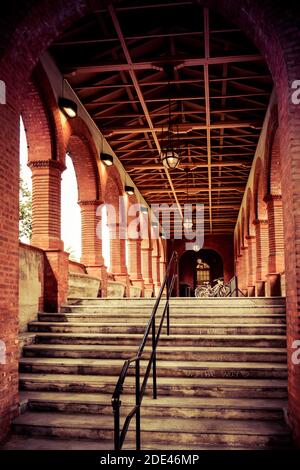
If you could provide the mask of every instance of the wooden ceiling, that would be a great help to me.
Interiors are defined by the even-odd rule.
[[[189,202],[205,204],[205,232],[215,234],[232,232],[234,227],[272,89],[272,80],[266,64],[256,48],[238,28],[212,11],[202,7],[195,1],[176,1],[146,2],[125,0],[101,9],[95,0],[95,12],[71,27],[51,47],[50,51],[64,76],[68,80],[148,203],[185,203],[187,199],[186,172],[180,170],[190,167],[189,180]],[[179,128],[182,160],[179,169],[167,171],[161,166],[159,156],[162,134],[168,124],[168,89],[171,97],[172,121]]]

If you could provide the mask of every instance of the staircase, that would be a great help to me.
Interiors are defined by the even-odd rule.
[[[287,378],[285,324],[285,304],[283,298],[255,298],[197,299],[177,298],[170,301],[171,335],[162,334],[158,350],[158,400],[151,398],[151,378],[142,408],[142,449],[162,449],[285,448],[291,445],[289,432],[284,422],[287,394]],[[38,321],[28,324],[29,331],[35,333],[35,344],[25,346],[20,361],[20,398],[24,412],[14,422],[14,438],[6,444],[6,448],[32,448],[113,449],[113,421],[111,397],[124,360],[135,355],[155,299],[71,299],[59,314],[40,313]],[[134,405],[135,385],[133,373],[126,381],[122,398],[121,416],[123,420]],[[134,419],[123,448],[134,448]],[[151,347],[146,347],[147,355]]]

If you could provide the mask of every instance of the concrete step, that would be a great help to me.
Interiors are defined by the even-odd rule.
[[[160,345],[169,346],[173,345],[180,346],[215,346],[238,347],[245,347],[286,348],[286,337],[283,335],[206,335],[194,335],[190,334],[182,335],[172,335],[168,336],[163,333],[160,339]],[[117,333],[113,334],[81,333],[37,333],[35,340],[37,344],[77,344],[100,345],[138,345],[142,338],[142,334],[121,334]]]
[[[284,410],[287,406],[286,400],[258,399],[207,398],[185,397],[183,401],[181,397],[166,397],[160,396],[155,400],[151,397],[145,397],[143,403],[141,411],[143,416],[149,417],[153,416],[191,418],[203,418],[207,419],[212,418],[216,419],[275,420],[283,419]],[[27,403],[27,406],[30,411],[49,411],[65,413],[82,413],[106,415],[111,415],[112,411],[111,402],[111,395],[105,394],[70,393],[40,392],[21,392],[20,396],[20,400]],[[134,396],[122,395],[122,414],[126,415],[131,411],[134,406]]]
[[[170,347],[159,345],[157,353],[157,358],[161,360],[175,360],[210,361],[271,362],[286,363],[287,359],[287,354],[285,348],[245,348],[223,347],[208,347],[185,346],[184,348],[177,346]],[[137,350],[135,346],[111,345],[108,347],[105,345],[97,345],[59,344],[34,344],[23,347],[23,355],[26,357],[89,358],[100,359],[126,359],[135,355]],[[145,358],[150,354],[151,348],[146,347],[145,352]]]
[[[233,379],[174,377],[157,377],[158,395],[177,396],[227,398],[274,398],[286,399],[287,395],[287,385],[286,380],[280,379]],[[24,391],[37,391],[95,393],[99,393],[112,394],[116,385],[116,376],[110,376],[81,375],[67,374],[42,374],[20,373],[20,389]],[[134,377],[129,376],[126,381],[124,388],[124,393],[135,393],[135,382]],[[150,378],[147,389],[147,395],[151,395],[152,391],[152,384]]]
[[[286,321],[286,314],[264,314],[260,313],[250,314],[246,316],[239,313],[213,313],[207,314],[184,311],[177,313],[171,311],[171,322],[175,324],[181,323],[206,324],[210,324],[214,323],[221,324],[231,322],[238,324],[274,324],[285,325]],[[140,310],[135,313],[121,311],[118,315],[112,315],[104,309],[100,313],[39,313],[38,318],[39,322],[47,322],[96,323],[111,323],[113,317],[113,323],[146,323],[149,319],[150,315],[149,311],[146,313]]]
[[[32,332],[77,333],[116,333],[141,334],[145,332],[146,323],[138,323],[134,324],[122,323],[104,323],[54,322],[38,322],[34,321],[29,323],[28,330]],[[257,335],[281,335],[285,334],[285,326],[276,324],[258,324],[251,325],[237,324],[233,323],[229,324],[212,324],[208,325],[204,324],[173,324],[171,325],[173,335],[179,334],[204,335],[235,335],[242,334]]]
[[[181,304],[183,305],[170,305],[170,310],[171,314],[181,314],[192,313],[200,315],[211,314],[212,312],[224,314],[237,314],[245,316],[255,313],[268,315],[285,313],[285,306],[281,305],[256,305],[252,306],[246,305],[226,305],[220,304],[215,306],[211,305],[188,305]],[[72,304],[66,305],[61,307],[61,313],[75,313],[98,314],[106,313],[112,316],[116,316],[125,312],[138,314],[143,313],[149,317],[153,309],[153,305],[146,306],[140,305],[130,306],[132,305],[103,305],[100,303],[92,303],[82,305]],[[166,304],[162,304],[158,311],[162,311],[162,310]]]
[[[254,308],[257,306],[285,306],[286,302],[284,297],[234,297],[220,298],[216,297],[212,298],[202,298],[172,297],[170,300],[170,306],[181,306],[185,307],[190,306],[207,306],[215,308],[219,306],[226,307],[231,305],[236,306],[247,306]],[[112,307],[115,306],[121,306],[123,307],[128,306],[132,307],[153,306],[156,300],[155,298],[108,298],[86,297],[70,298],[67,305],[70,303],[76,305],[88,305],[93,304]]]
[[[207,377],[226,378],[266,378],[283,379],[287,377],[287,368],[286,364],[273,363],[227,362],[210,362],[174,361],[157,361],[157,370],[160,377],[188,377],[203,378]],[[19,362],[20,371],[29,373],[40,374],[69,374],[92,375],[114,375],[117,377],[120,373],[123,364],[123,360],[109,359],[93,359],[53,358],[33,358],[21,358]],[[143,360],[141,363],[141,372],[145,372],[148,362]],[[133,376],[136,371],[132,367],[128,373]]]
[[[152,438],[156,442],[167,444],[187,444],[194,448],[199,445],[212,445],[244,446],[260,448],[271,446],[287,446],[290,442],[290,435],[285,425],[275,422],[258,421],[199,419],[169,418],[151,418],[143,417],[142,440],[149,443]],[[112,440],[113,428],[113,417],[94,415],[70,414],[34,412],[26,412],[15,420],[13,427],[15,433],[36,436],[53,436],[67,438],[84,438],[104,440]],[[134,421],[128,434],[128,438],[134,440]]]
[[[94,451],[109,450],[113,450],[113,443],[109,440],[99,442],[99,440],[75,439],[64,439],[52,437],[46,437],[44,438],[25,436],[13,434],[10,439],[0,446],[0,450],[14,451],[29,450],[89,450]],[[170,445],[162,443],[157,443],[152,440],[150,444],[145,442],[143,444],[143,450],[174,450],[174,445]],[[204,446],[198,446],[196,450],[228,450],[228,446],[219,446],[208,445]],[[135,450],[135,442],[131,442],[127,439],[123,449],[127,450]],[[176,444],[176,450],[191,450],[190,446],[182,444]],[[249,448],[243,448],[239,447],[239,450],[249,450]]]

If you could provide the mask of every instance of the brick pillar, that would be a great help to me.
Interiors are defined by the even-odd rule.
[[[49,312],[55,311],[59,311],[62,303],[66,302],[68,293],[68,259],[69,255],[63,251],[63,242],[61,239],[61,175],[65,168],[62,163],[54,160],[41,160],[39,161],[32,161],[29,163],[32,173],[32,244],[44,250],[46,255],[45,264],[45,280],[44,309]]]
[[[96,213],[97,209],[101,202],[97,200],[90,200],[82,201],[82,200],[78,202],[81,209],[81,232],[82,250],[81,263],[85,265],[88,273],[101,279],[101,297],[107,297],[107,269],[104,264],[104,260],[102,254],[102,240],[97,231],[98,224],[101,224],[101,215]]]
[[[155,255],[153,256],[152,257],[152,270],[154,289],[155,295],[157,295],[161,286],[160,277],[160,255]]]
[[[141,296],[144,297],[144,282],[142,274],[141,245],[141,239],[128,239],[128,254],[129,258],[128,263],[128,270],[130,278],[131,284],[135,286],[141,287]]]
[[[142,246],[141,250],[142,262],[142,270],[144,282],[145,292],[145,297],[152,297],[153,295],[154,287],[152,275],[152,248]]]
[[[108,223],[110,238],[110,270],[114,277],[116,281],[120,281],[124,283],[125,287],[125,296],[128,297],[130,296],[130,282],[127,269],[126,262],[126,240],[123,235],[124,229],[119,223]]]
[[[245,245],[241,247],[242,254],[241,263],[241,283],[239,287],[242,291],[244,295],[248,295],[248,246]]]
[[[32,172],[32,237],[31,241],[33,245],[41,248],[44,250],[63,250],[63,243],[61,239],[61,173],[65,170],[65,166],[60,162],[53,160],[41,160],[28,162]]]
[[[255,227],[256,247],[256,280],[257,296],[265,296],[265,284],[267,279],[266,277],[268,273],[268,256],[269,252],[268,231],[268,220],[255,220],[254,223]]]
[[[161,260],[160,263],[160,279],[161,283],[162,283],[165,277],[166,271],[166,262]]]
[[[255,295],[255,286],[256,270],[256,266],[255,262],[256,258],[255,250],[256,250],[255,246],[256,244],[255,237],[253,236],[247,236],[246,239],[247,239],[248,249],[248,296],[250,297],[254,297]]]
[[[266,198],[269,226],[269,248],[268,271],[268,295],[273,296],[277,296],[281,295],[281,275],[284,271],[284,242],[283,223],[282,200],[281,195],[270,195]]]
[[[1,228],[0,261],[1,290],[0,301],[0,348],[1,352],[0,361],[0,442],[4,439],[10,428],[11,421],[18,415],[18,361],[19,357],[18,334],[19,327],[18,320],[19,305],[18,301],[19,281],[19,215],[18,211],[19,207],[19,129],[20,115],[12,98],[13,85],[7,96],[7,105],[1,105],[0,120],[1,137],[0,142],[0,154],[1,158],[0,175],[0,189],[1,199],[0,212]]]
[[[238,288],[241,289],[242,281],[242,255],[240,254],[238,254],[236,258],[235,267],[235,271],[237,279],[238,284]]]

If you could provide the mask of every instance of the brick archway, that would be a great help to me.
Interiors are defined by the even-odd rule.
[[[5,164],[1,170],[0,179],[4,183],[9,177],[10,185],[9,190],[1,192],[2,206],[0,214],[4,226],[3,235],[4,242],[1,253],[1,275],[4,283],[2,307],[10,319],[4,326],[3,331],[11,361],[5,368],[8,377],[14,375],[17,367],[15,338],[17,334],[18,259],[18,141],[19,118],[24,90],[32,71],[43,51],[57,38],[60,33],[75,21],[87,14],[89,10],[87,1],[56,0],[35,2],[27,0],[23,9],[18,8],[18,2],[12,2],[9,12],[4,19],[0,37],[1,53],[0,59],[1,79],[6,81],[7,89],[7,105],[1,107],[0,126],[4,137],[10,135],[10,140],[2,145],[2,160],[9,162],[9,169]],[[300,293],[297,281],[300,271],[298,260],[300,252],[297,233],[297,229],[300,224],[300,215],[297,210],[300,198],[299,173],[294,169],[299,162],[299,109],[291,101],[290,83],[300,77],[300,67],[298,59],[300,52],[300,41],[295,41],[295,35],[299,35],[299,31],[295,26],[292,7],[282,16],[281,7],[269,1],[264,2],[228,0],[224,1],[211,0],[204,3],[226,16],[244,30],[257,46],[266,59],[273,76],[278,98],[283,199],[283,208],[285,223],[285,249],[289,262],[286,267],[287,287],[287,306],[289,330],[288,345],[291,352],[293,340],[298,338],[299,320],[299,299]],[[300,442],[299,398],[296,392],[300,382],[298,369],[290,363],[290,410],[297,438]],[[15,411],[17,385],[11,392],[11,403],[7,406],[13,410],[8,414],[2,427],[4,434]],[[10,273],[5,268],[8,257],[10,265]]]

